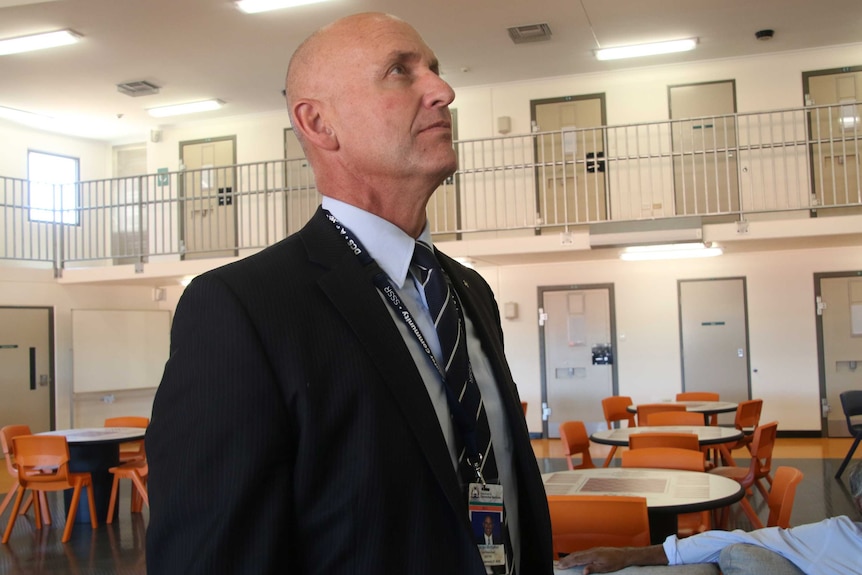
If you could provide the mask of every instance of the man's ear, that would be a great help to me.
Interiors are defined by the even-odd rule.
[[[339,148],[337,136],[332,128],[323,117],[321,104],[314,100],[300,100],[294,105],[293,112],[296,129],[300,130],[305,141],[321,149],[332,151]]]

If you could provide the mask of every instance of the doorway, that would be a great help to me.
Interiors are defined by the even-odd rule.
[[[54,385],[54,334],[53,309],[48,307],[0,307],[0,405],[0,427],[12,424],[27,424],[34,433],[53,429],[55,418]]]
[[[803,86],[806,106],[817,106],[809,115],[810,150],[813,199],[817,206],[837,206],[862,202],[862,171],[859,166],[862,153],[862,127],[860,123],[862,112],[862,67],[856,66],[803,73]],[[859,214],[862,208],[852,207],[813,211],[812,216]]]
[[[180,142],[180,159],[184,169],[180,191],[182,214],[181,240],[183,244],[183,259],[194,259],[218,257],[231,257],[236,255],[237,221],[235,199],[235,165],[236,161],[235,136]]]
[[[748,349],[748,336],[746,282],[745,277],[696,280],[679,280],[678,287],[683,391],[707,391],[719,393],[722,401],[739,402],[750,399],[750,365]],[[733,424],[733,414],[719,415],[719,424]]]
[[[819,273],[814,275],[817,318],[817,332],[822,414],[822,426],[828,437],[849,437],[848,431],[840,400],[840,393],[862,387],[862,314],[862,271],[851,272]]]
[[[737,139],[734,113],[736,113],[735,80],[668,86],[669,114],[672,121],[672,141],[675,200],[675,215],[697,215],[739,210],[739,189],[737,165]]]
[[[542,233],[559,233],[562,225],[591,223],[607,220],[608,204],[606,183],[607,163],[605,159],[606,135],[603,128],[606,124],[605,99],[604,93],[530,101],[533,132],[539,132],[535,140],[534,160],[536,164],[536,210],[539,222],[545,226]]]
[[[580,286],[539,287],[538,296],[540,310],[540,351],[542,362],[543,437],[548,438],[559,438],[559,424],[569,420],[582,420],[590,433],[605,428],[600,400],[617,392],[617,373],[614,343],[616,339],[614,308],[614,292],[612,283]]]

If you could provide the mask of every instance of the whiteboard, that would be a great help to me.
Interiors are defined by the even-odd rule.
[[[170,312],[165,310],[72,310],[73,374],[73,392],[79,393],[126,390],[131,389],[154,388],[158,386],[169,354],[170,336]]]

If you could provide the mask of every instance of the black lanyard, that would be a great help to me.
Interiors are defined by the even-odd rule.
[[[379,267],[373,278],[373,282],[394,311],[396,316],[400,318],[417,341],[439,376],[453,420],[461,436],[466,453],[467,461],[476,472],[478,479],[485,485],[481,472],[481,455],[478,450],[476,435],[476,420],[467,414],[452,389],[446,382],[446,375],[436,359],[427,341],[387,275]],[[359,258],[361,264],[366,267],[377,264],[358,239],[328,211],[324,209],[323,213],[339,233],[353,253]],[[468,377],[473,378],[473,373],[468,361]]]

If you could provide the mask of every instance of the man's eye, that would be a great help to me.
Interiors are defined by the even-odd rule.
[[[401,75],[406,74],[406,70],[404,66],[400,65],[394,65],[390,70],[390,74],[395,75]]]

